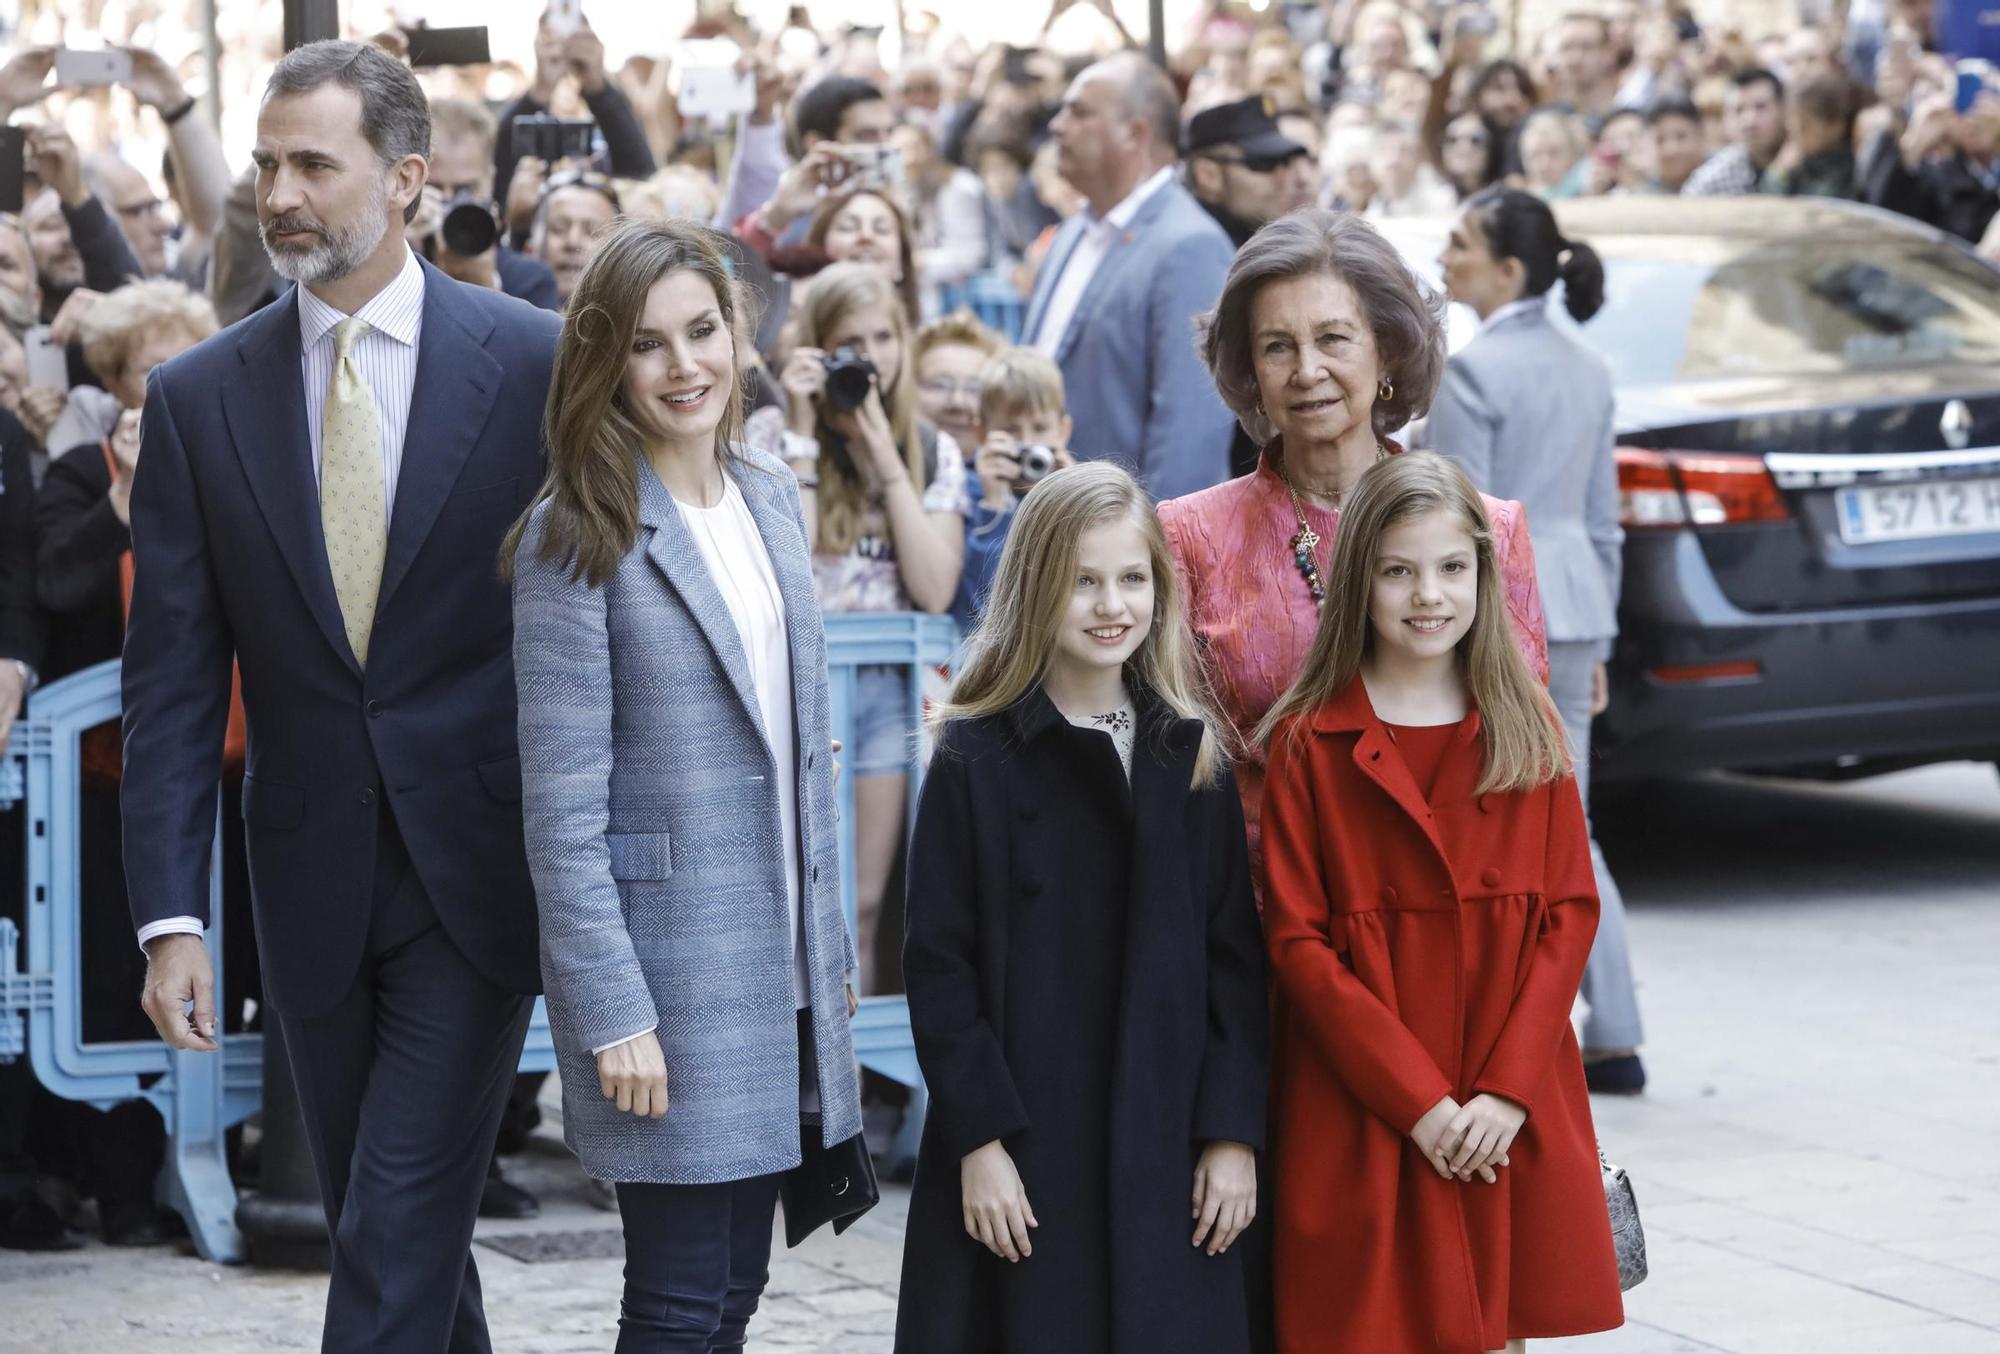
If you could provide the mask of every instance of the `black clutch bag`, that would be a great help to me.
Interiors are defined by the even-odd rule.
[[[831,1147],[822,1146],[820,1124],[809,1119],[801,1124],[801,1164],[783,1175],[779,1185],[788,1248],[795,1248],[821,1226],[831,1222],[838,1236],[879,1202],[879,1189],[867,1145],[860,1134]]]

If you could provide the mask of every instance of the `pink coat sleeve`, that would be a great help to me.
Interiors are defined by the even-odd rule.
[[[1535,560],[1525,509],[1517,501],[1485,499],[1495,533],[1495,555],[1501,576],[1502,588],[1517,644],[1531,671],[1545,686],[1549,679],[1548,646],[1545,619],[1536,575]]]

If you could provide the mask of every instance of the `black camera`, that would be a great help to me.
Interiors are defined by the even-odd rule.
[[[500,216],[497,204],[461,191],[447,203],[441,219],[438,232],[447,251],[462,258],[471,258],[485,253],[497,244],[500,234]]]
[[[518,156],[531,156],[550,164],[569,158],[588,160],[592,156],[596,125],[591,119],[566,119],[544,114],[516,116],[511,123],[513,151]]]
[[[832,409],[851,412],[864,403],[877,374],[876,368],[870,359],[850,346],[842,346],[821,358],[825,376],[825,400]]]
[[[1055,469],[1057,464],[1055,451],[1047,445],[1030,445],[1021,446],[1017,453],[1019,472],[1015,483],[1023,488],[1035,484]]]

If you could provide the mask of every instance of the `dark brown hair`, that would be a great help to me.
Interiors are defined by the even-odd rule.
[[[645,431],[623,399],[627,360],[652,287],[674,271],[696,271],[712,286],[725,331],[735,334],[742,299],[730,273],[724,238],[707,228],[684,220],[657,221],[620,218],[609,227],[571,295],[557,347],[543,422],[549,469],[535,500],[503,541],[500,563],[503,576],[510,576],[515,556],[532,517],[545,501],[548,505],[536,557],[570,564],[574,575],[596,588],[608,580],[637,540],[639,462],[644,454]],[[739,338],[733,383],[717,433],[717,454],[739,462],[744,420],[744,387],[748,369]]]

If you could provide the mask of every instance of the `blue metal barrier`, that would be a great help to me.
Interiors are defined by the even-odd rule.
[[[120,715],[120,669],[114,660],[35,691],[0,763],[0,808],[26,801],[27,887],[25,932],[0,919],[0,1062],[28,1055],[37,1080],[57,1095],[106,1108],[134,1098],[150,1100],[168,1127],[168,1154],[161,1180],[165,1202],[185,1217],[198,1253],[211,1261],[238,1262],[244,1253],[235,1222],[236,1196],[225,1158],[225,1132],[257,1110],[262,1094],[262,1035],[224,1034],[219,1055],[171,1050],[159,1041],[86,1043],[82,1031],[80,860],[81,734]],[[852,748],[855,672],[862,665],[898,665],[908,670],[912,729],[921,721],[921,670],[950,662],[958,640],[949,618],[892,613],[827,616],[833,735]],[[914,1089],[911,1110],[891,1158],[913,1160],[925,1104],[902,996],[865,997],[853,1025],[860,1063]],[[841,777],[842,896],[851,927],[856,916],[852,777]],[[519,1070],[550,1071],[555,1059],[542,1002],[536,1001]],[[217,1009],[223,1009],[224,985],[218,832],[207,941],[216,973]],[[913,755],[910,812],[913,817],[920,760]]]
[[[943,313],[949,314],[961,308],[970,309],[981,322],[1005,335],[1009,343],[1020,343],[1025,314],[1025,302],[1010,280],[1002,272],[988,271],[971,275],[961,284],[943,288],[940,300]]]

